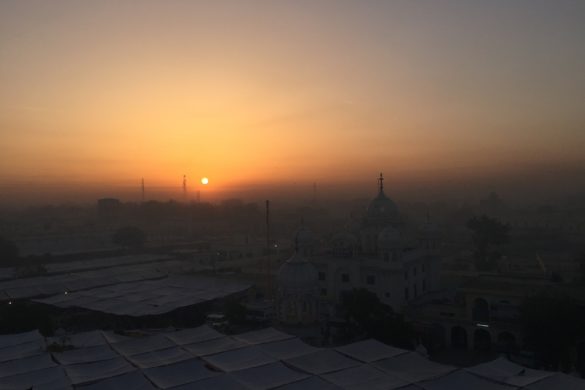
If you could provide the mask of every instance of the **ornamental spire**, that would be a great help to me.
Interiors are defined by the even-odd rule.
[[[379,185],[379,191],[382,192],[383,192],[383,182],[384,180],[383,175],[381,172],[380,175],[378,179]]]

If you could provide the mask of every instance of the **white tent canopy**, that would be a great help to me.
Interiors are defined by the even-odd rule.
[[[314,376],[306,379],[283,386],[278,389],[280,390],[341,390],[342,388],[326,381],[316,376]]]
[[[337,351],[352,358],[368,363],[400,355],[408,352],[408,351],[390,346],[373,339],[369,339],[367,340],[361,341],[336,348]]]
[[[114,349],[124,356],[129,356],[169,348],[175,346],[173,342],[167,338],[161,335],[154,335],[145,337],[131,338],[126,340],[111,344]]]
[[[205,357],[203,359],[213,366],[222,371],[229,372],[263,365],[277,361],[261,350],[258,346],[248,346],[239,349],[228,351]]]
[[[552,373],[526,368],[501,357],[495,360],[478,365],[467,369],[471,373],[502,383],[520,386],[525,386],[552,375]]]
[[[0,379],[0,389],[7,390],[18,390],[34,388],[56,388],[63,389],[69,387],[70,381],[65,374],[62,367],[51,367],[43,369],[1,378]]]
[[[130,356],[126,357],[131,363],[140,368],[148,368],[166,365],[186,360],[193,358],[192,354],[177,346],[169,348]]]
[[[529,390],[546,390],[550,389],[557,390],[580,390],[585,389],[585,380],[577,378],[561,373],[556,373],[536,382],[534,382],[524,388],[524,389]]]
[[[260,347],[264,352],[276,359],[283,360],[308,354],[319,351],[320,349],[309,345],[297,338],[262,344]]]
[[[241,341],[234,339],[230,337],[222,337],[220,338],[211,340],[192,344],[184,346],[185,349],[192,353],[196,356],[204,356],[211,355],[240,348],[247,346],[247,344]]]
[[[65,366],[65,369],[69,378],[74,385],[88,383],[102,379],[109,378],[118,375],[133,371],[134,369],[126,360],[121,357],[93,363],[80,364]]]
[[[413,352],[403,354],[376,362],[371,364],[379,368],[388,373],[404,380],[408,383],[414,383],[432,379],[445,375],[455,369],[455,367],[439,364],[426,359],[417,353]]]
[[[221,374],[213,377],[173,388],[172,390],[249,390],[249,388],[240,383],[229,374]]]
[[[150,368],[143,370],[144,374],[157,386],[162,389],[166,389],[177,386],[186,384],[210,377],[219,374],[208,369],[207,369],[202,361],[198,359],[192,359],[172,364],[166,366]]]
[[[206,325],[204,325],[199,327],[190,329],[186,329],[178,331],[165,334],[166,337],[170,339],[177,344],[184,345],[201,342],[219,338],[224,336],[220,333]]]
[[[279,331],[273,328],[266,328],[260,330],[244,333],[234,336],[235,339],[242,341],[249,344],[259,344],[277,341],[289,339],[295,337],[288,334]]]
[[[308,375],[289,368],[280,362],[278,362],[233,372],[232,375],[239,381],[251,389],[271,389],[283,385],[295,382],[308,377]]]
[[[418,386],[420,386],[426,390],[466,390],[470,389],[477,390],[512,390],[518,388],[502,384],[479,377],[463,370],[458,370],[440,378],[427,382],[419,383]]]
[[[323,374],[348,368],[360,365],[360,363],[341,354],[333,350],[326,349],[324,350],[286,360],[287,364],[307,373],[316,374]]]
[[[77,389],[82,390],[117,390],[115,389],[124,390],[154,390],[156,389],[144,376],[140,371],[136,371],[103,380],[97,383],[82,386],[78,386]]]
[[[56,365],[51,358],[51,355],[47,353],[21,359],[13,360],[0,363],[0,378],[26,373],[56,366]]]
[[[360,366],[351,368],[324,375],[321,377],[332,383],[349,390],[369,389],[370,390],[386,390],[397,389],[410,383],[398,378],[387,374],[380,370],[368,365],[362,365]]]
[[[386,346],[374,340],[366,340],[343,347],[319,349],[306,344],[299,339],[272,329],[251,332],[238,336],[226,336],[204,326],[199,328],[170,332],[166,330],[151,330],[148,335],[137,337],[108,332],[86,333],[55,338],[70,340],[73,349],[50,353],[46,351],[45,340],[37,331],[0,337],[0,383],[0,389],[60,390],[65,389],[103,390],[108,389],[135,390],[166,389],[180,390],[197,389],[277,389],[281,390],[344,389],[457,390],[461,389],[486,390],[568,390],[585,389],[585,381],[568,375],[525,368],[502,358],[486,363],[463,369],[435,363],[418,354]]]

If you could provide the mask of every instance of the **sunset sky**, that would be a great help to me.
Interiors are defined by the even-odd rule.
[[[0,1],[0,186],[11,193],[45,186],[137,186],[142,176],[152,186],[179,186],[183,173],[194,183],[206,175],[215,188],[290,182],[372,181],[382,169],[394,182],[495,174],[550,167],[562,170],[585,166],[585,1],[494,0],[462,1],[243,1],[34,1]]]

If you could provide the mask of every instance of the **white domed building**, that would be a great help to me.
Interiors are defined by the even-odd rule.
[[[375,254],[379,251],[377,247],[379,234],[386,226],[397,226],[399,223],[399,216],[398,209],[395,203],[385,195],[383,181],[384,179],[382,173],[378,179],[379,185],[379,190],[378,194],[370,203],[367,210],[366,215],[363,221],[360,233],[362,254]]]
[[[437,247],[438,236],[436,227],[426,226],[414,238],[411,232],[403,226],[397,206],[384,192],[383,177],[381,173],[378,182],[378,194],[370,203],[360,226],[351,232],[342,232],[334,235],[330,241],[328,254],[312,257],[313,263],[317,269],[318,291],[322,299],[332,304],[339,302],[342,294],[353,289],[364,288],[374,292],[382,302],[391,306],[398,311],[405,307],[409,302],[429,292],[439,288],[440,260],[437,251],[428,250]]]
[[[310,230],[303,226],[297,232],[295,238],[295,252],[281,267],[277,276],[276,315],[279,322],[288,325],[307,325],[317,322],[319,318],[319,302],[318,279],[318,272],[315,266],[309,261],[307,257],[314,244],[314,239]]]
[[[381,231],[378,235],[377,244],[378,253],[379,257],[386,262],[395,262],[400,260],[401,254],[402,244],[401,239],[401,235],[400,231],[390,225]]]
[[[357,248],[358,241],[356,237],[351,233],[346,231],[342,231],[337,233],[331,238],[330,243],[333,252],[335,256],[340,257],[353,257],[356,252]]]

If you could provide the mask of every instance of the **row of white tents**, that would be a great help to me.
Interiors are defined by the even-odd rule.
[[[34,300],[38,302],[64,308],[76,307],[111,314],[133,316],[137,317],[163,314],[182,307],[186,307],[221,298],[244,291],[250,288],[249,284],[229,279],[224,279],[199,275],[179,276],[173,275],[161,279],[151,280],[144,280],[131,283],[121,283],[65,294],[58,294],[52,297]]]
[[[114,389],[135,390],[160,389],[283,389],[287,390],[336,389],[367,389],[442,390],[475,389],[480,390],[547,389],[562,390],[585,389],[585,381],[568,375],[525,368],[502,358],[469,368],[458,368],[433,362],[415,352],[395,348],[371,339],[335,348],[315,348],[295,337],[271,328],[230,336],[222,334],[206,326],[191,329],[137,332],[130,336],[104,331],[94,331],[53,338],[44,338],[36,331],[21,334],[0,336],[0,389],[73,389],[96,390]]]
[[[59,273],[33,277],[12,279],[0,281],[0,300],[29,299],[54,295],[63,295],[67,293],[124,283],[158,279],[163,278],[170,274],[183,274],[188,272],[201,271],[203,267],[188,261],[160,259],[141,256],[136,258],[132,257],[126,258],[114,258],[121,261],[121,265],[113,266],[111,259],[105,259],[94,264],[95,269],[88,270],[86,262],[76,262],[52,265],[47,267],[58,267]]]

